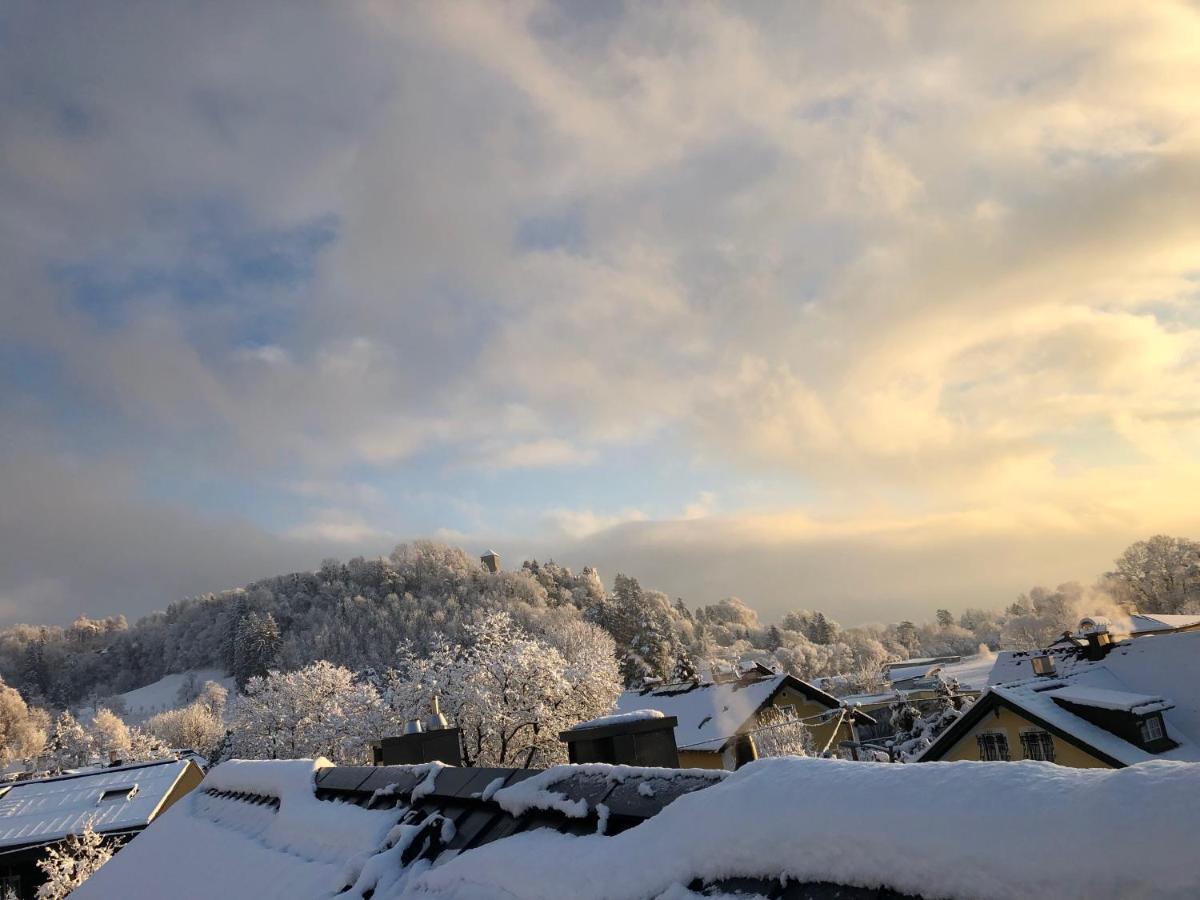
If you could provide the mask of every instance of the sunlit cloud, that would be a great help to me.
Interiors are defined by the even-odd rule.
[[[0,266],[2,463],[53,484],[52,461],[89,482],[119,470],[121,491],[95,496],[140,535],[159,512],[207,524],[236,519],[254,530],[261,555],[215,571],[215,582],[324,546],[343,555],[421,533],[645,571],[672,593],[736,592],[768,609],[802,600],[764,569],[803,559],[814,573],[805,590],[870,613],[953,593],[1002,597],[1026,580],[1092,578],[1125,543],[1156,531],[1198,532],[1200,516],[1188,501],[1200,481],[1200,13],[1189,2],[922,6],[887,3],[596,6],[534,1],[417,6],[256,4],[236,18],[201,8],[124,17],[19,3],[0,43]],[[50,561],[20,568],[20,583],[71,592]],[[1012,561],[1003,572],[968,569],[1001,543]],[[0,514],[0,542],[23,547],[21,524]],[[871,564],[905,545],[924,565]],[[19,594],[0,574],[0,597],[16,609],[42,588]],[[121,562],[134,582],[135,548]]]

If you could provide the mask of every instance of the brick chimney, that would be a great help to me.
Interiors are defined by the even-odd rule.
[[[1082,619],[1080,623],[1080,632],[1087,643],[1085,650],[1086,658],[1092,661],[1098,661],[1103,659],[1111,649],[1112,643],[1109,620],[1101,615]]]
[[[490,573],[496,573],[500,568],[500,555],[493,550],[489,550],[480,557],[482,563]]]

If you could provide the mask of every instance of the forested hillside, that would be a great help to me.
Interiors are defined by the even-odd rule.
[[[491,573],[461,549],[427,541],[401,545],[386,559],[327,560],[318,570],[272,577],[241,588],[184,600],[128,626],[123,617],[78,620],[69,627],[19,625],[0,630],[0,675],[32,704],[59,709],[129,690],[174,672],[219,666],[234,675],[240,685],[269,669],[294,670],[321,659],[357,672],[393,667],[401,646],[418,658],[496,612],[504,612],[533,635],[560,630],[573,621],[596,623],[613,637],[624,682],[683,674],[712,659],[755,657],[805,678],[835,674],[849,675],[848,684],[872,681],[884,661],[907,656],[975,652],[981,644],[989,648],[1033,646],[1052,639],[1084,613],[1116,613],[1135,604],[1144,611],[1187,612],[1200,608],[1200,545],[1183,539],[1156,537],[1131,546],[1094,588],[1068,582],[1054,590],[1034,588],[1002,612],[968,608],[957,616],[941,609],[934,622],[842,628],[823,611],[794,610],[772,625],[763,624],[754,610],[736,597],[693,609],[618,573],[609,589],[590,567],[576,573],[558,564],[527,561],[519,568]]]

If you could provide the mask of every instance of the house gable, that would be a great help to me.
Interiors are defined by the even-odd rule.
[[[1023,759],[1021,734],[1038,730],[1051,735],[1056,763],[1073,767],[1084,768],[1104,767],[1121,769],[1125,764],[1032,712],[1023,708],[993,691],[988,691],[920,756],[920,762],[941,761],[980,760],[979,734],[1003,734],[1006,740],[1010,759]]]

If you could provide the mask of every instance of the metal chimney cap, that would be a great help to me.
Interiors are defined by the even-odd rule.
[[[425,728],[426,731],[432,731],[445,729],[449,727],[449,723],[440,710],[439,701],[438,697],[434,695],[431,701],[431,715],[426,719]]]
[[[406,722],[404,734],[415,734],[424,732],[424,727],[419,719],[413,719]]]

